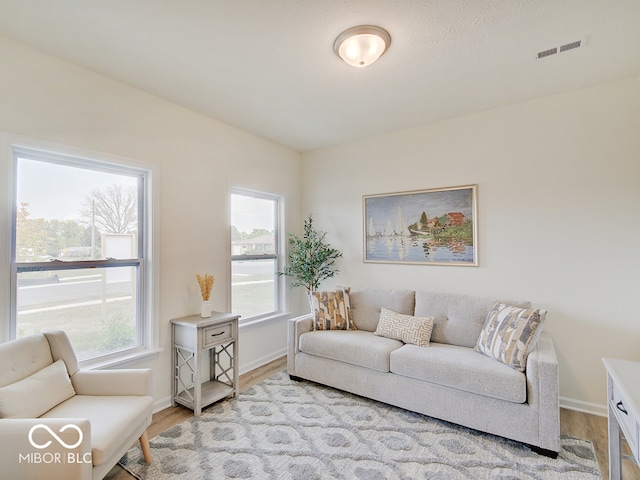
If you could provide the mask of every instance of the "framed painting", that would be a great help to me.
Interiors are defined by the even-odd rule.
[[[477,185],[464,186],[363,196],[364,261],[376,263],[392,263],[440,265],[477,266],[477,208],[476,203]]]

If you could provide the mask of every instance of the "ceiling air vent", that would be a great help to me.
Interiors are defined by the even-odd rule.
[[[561,53],[583,47],[586,47],[586,37],[579,40],[564,44],[560,46],[538,52],[535,58],[540,59],[545,58],[556,54]]]
[[[558,48],[553,48],[548,50],[542,51],[537,53],[537,58],[539,59],[544,58],[548,56],[554,55],[558,53]]]
[[[577,41],[563,45],[559,48],[559,52],[561,53],[570,50],[577,48],[580,48],[582,43],[582,39]]]

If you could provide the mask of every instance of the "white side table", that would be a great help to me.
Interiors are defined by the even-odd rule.
[[[610,480],[620,480],[622,476],[622,459],[634,460],[640,466],[640,362],[603,358],[603,362],[607,371],[608,405],[609,464],[609,470]],[[631,450],[633,456],[623,455],[621,451],[621,433],[622,433]]]
[[[229,396],[237,397],[239,388],[238,375],[238,315],[213,311],[211,317],[205,318],[195,315],[171,320],[172,328],[172,359],[173,377],[172,406],[178,403],[192,409],[195,416],[199,416],[203,408],[219,400]]]

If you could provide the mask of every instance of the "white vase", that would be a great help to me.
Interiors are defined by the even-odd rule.
[[[201,310],[200,314],[202,318],[207,318],[211,316],[211,306],[210,302],[204,300],[201,304]]]

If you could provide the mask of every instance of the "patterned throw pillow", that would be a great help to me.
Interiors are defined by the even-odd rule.
[[[534,310],[515,307],[499,302],[495,302],[488,314],[483,328],[477,342],[475,350],[483,353],[519,371],[524,372],[528,355],[535,345],[539,336],[546,317],[547,310]]]
[[[333,291],[315,291],[310,293],[309,296],[314,316],[313,327],[314,330],[357,330],[353,322],[349,298],[349,288],[344,288]]]
[[[428,348],[434,321],[433,317],[417,317],[409,315],[404,315],[382,307],[379,322],[377,328],[373,334],[402,341],[404,342]]]

